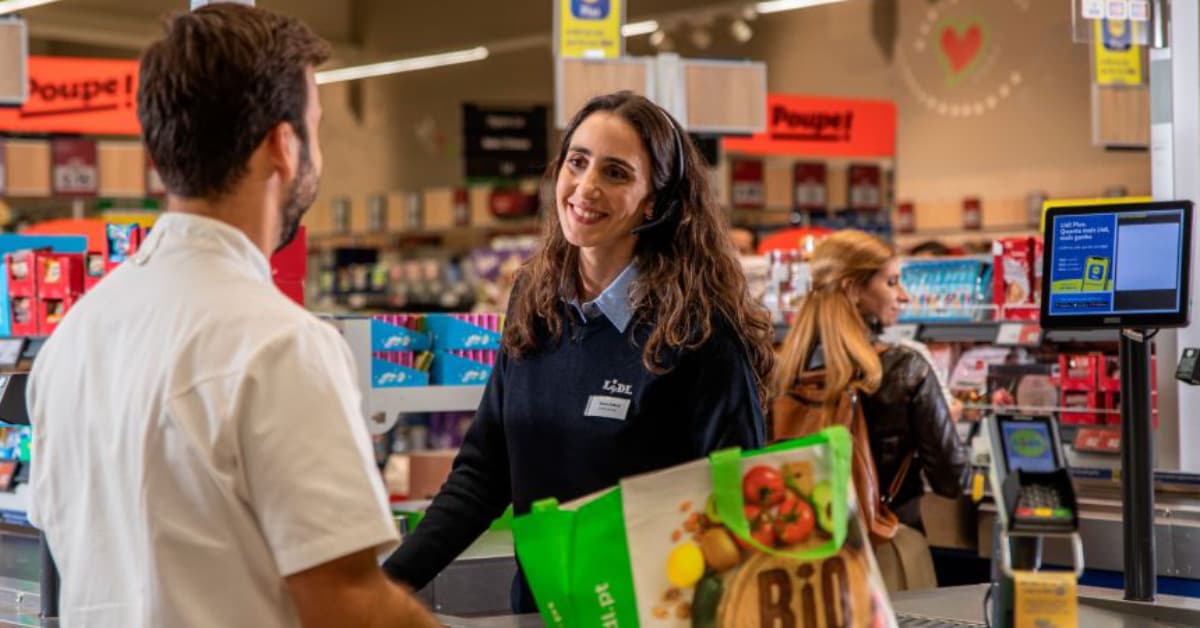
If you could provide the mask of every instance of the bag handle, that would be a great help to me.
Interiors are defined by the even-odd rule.
[[[737,448],[721,450],[709,456],[715,512],[731,533],[748,545],[765,554],[802,561],[822,560],[839,552],[847,538],[847,521],[849,517],[848,496],[852,448],[850,433],[845,427],[835,426],[806,437],[782,442],[759,451],[763,453],[773,453],[823,445],[827,448],[832,492],[832,539],[819,546],[801,550],[779,550],[759,543],[751,534],[745,512],[745,503],[742,488],[742,451]]]
[[[907,477],[910,471],[916,452],[910,450],[903,459],[886,493],[880,496],[881,502],[887,506],[891,505]],[[858,418],[859,400],[859,396],[857,392],[853,390],[849,392],[851,401],[851,411],[852,421]],[[860,426],[856,424],[856,428],[861,427],[861,429],[866,430],[865,421],[865,417],[863,417],[864,423]]]
[[[889,487],[887,494],[883,496],[883,503],[889,506],[891,505],[907,477],[911,469],[915,456],[915,451],[910,451],[902,461],[900,466]]]

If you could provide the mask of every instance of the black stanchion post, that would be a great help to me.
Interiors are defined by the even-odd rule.
[[[40,586],[40,615],[42,619],[55,619],[59,617],[59,588],[60,580],[57,568],[44,534],[39,534],[41,563]]]
[[[1123,543],[1125,575],[1125,599],[1133,601],[1153,601],[1156,594],[1156,565],[1154,519],[1155,504],[1153,481],[1154,458],[1151,403],[1150,342],[1144,332],[1122,332],[1120,340],[1121,406],[1121,477],[1123,504]]]

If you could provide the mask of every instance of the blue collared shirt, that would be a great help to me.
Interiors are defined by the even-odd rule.
[[[573,297],[568,301],[584,322],[603,315],[611,322],[618,331],[624,334],[633,317],[634,311],[632,288],[639,275],[635,262],[631,261],[613,281],[593,300],[581,305],[577,297]]]

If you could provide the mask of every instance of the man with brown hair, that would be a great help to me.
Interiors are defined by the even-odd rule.
[[[167,209],[136,256],[104,280],[72,310],[38,356],[27,395],[34,429],[31,521],[43,530],[62,574],[61,617],[64,626],[437,626],[434,620],[407,592],[387,581],[376,561],[395,548],[398,539],[364,426],[350,352],[337,332],[291,302],[273,287],[268,256],[293,238],[302,215],[314,199],[322,164],[317,132],[321,114],[313,68],[328,58],[328,46],[297,20],[239,4],[213,4],[170,20],[165,37],[143,55],[138,100],[145,143],[168,188]]]

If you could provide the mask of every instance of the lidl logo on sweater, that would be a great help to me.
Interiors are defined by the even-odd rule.
[[[632,385],[621,383],[615,379],[610,380],[606,380],[602,388],[606,392],[613,394],[619,394],[632,396]]]

